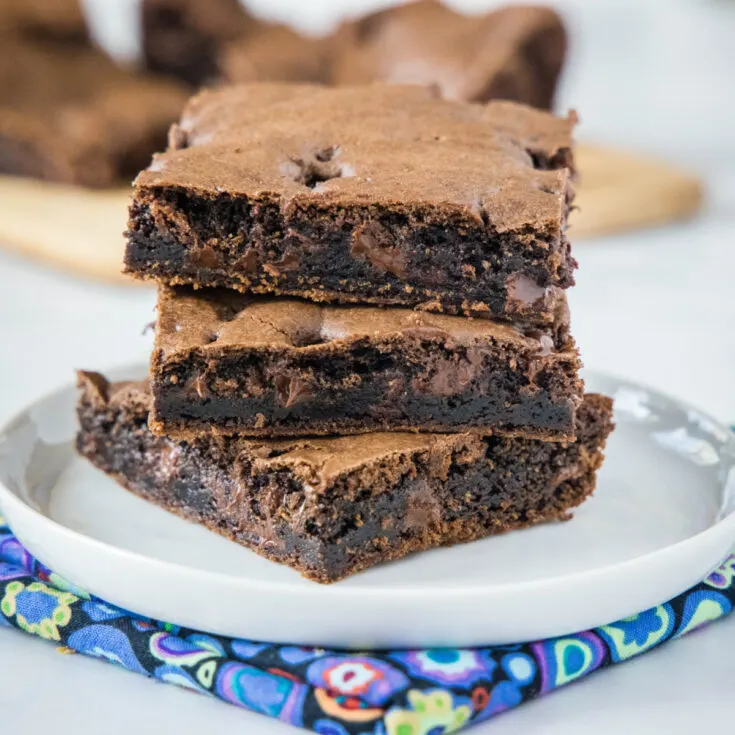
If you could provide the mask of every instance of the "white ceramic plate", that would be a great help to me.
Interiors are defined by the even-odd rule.
[[[735,441],[727,429],[696,410],[646,388],[594,373],[586,374],[588,389],[615,396],[617,428],[611,438],[596,495],[579,509],[571,522],[552,524],[447,549],[436,550],[373,569],[327,587],[303,580],[298,574],[132,496],[73,453],[75,388],[69,386],[27,408],[0,433],[0,507],[21,541],[44,563],[76,584],[109,601],[138,613],[189,627],[242,638],[350,648],[498,644],[561,635],[613,621],[668,599],[697,582],[724,557],[735,540]],[[117,377],[140,377],[144,367],[119,372]]]

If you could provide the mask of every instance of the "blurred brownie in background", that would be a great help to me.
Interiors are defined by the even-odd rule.
[[[260,28],[246,37],[225,45],[219,57],[219,68],[224,79],[229,82],[240,83],[259,81],[278,82],[308,82],[328,84],[331,79],[332,40],[328,38],[317,38],[304,35],[283,24],[261,24]]]
[[[434,0],[419,1],[381,11],[344,24],[335,35],[335,44],[332,81],[336,84],[355,84],[381,82],[404,84],[436,85],[446,99],[483,102],[492,99],[509,99],[542,108],[551,108],[558,77],[563,65],[566,49],[566,34],[561,19],[552,9],[541,7],[509,7],[480,16],[462,15]]]
[[[238,0],[141,0],[143,47],[144,64],[149,71],[173,76],[193,86],[198,86],[221,77],[218,61],[221,49],[228,42],[243,38],[260,28],[261,24],[247,12]]]
[[[367,84],[377,82],[436,86],[446,99],[483,102],[492,99],[508,99],[547,109],[551,107],[566,51],[566,33],[560,17],[550,8],[527,6],[509,7],[482,15],[463,15],[435,0],[419,0],[344,22],[332,35],[321,38],[308,37],[285,25],[269,23],[248,14],[236,0],[143,0],[142,13],[145,64],[150,70],[174,76],[194,86],[223,79],[230,82],[276,81],[311,82],[339,85]]]
[[[0,0],[0,36],[20,36],[30,40],[52,39],[83,43],[89,42],[89,35],[83,10],[79,0]],[[3,54],[7,53],[3,47]]]
[[[133,175],[150,162],[151,154],[164,146],[168,125],[177,118],[186,99],[186,90],[173,80],[145,77],[119,68],[110,58],[90,44],[69,43],[58,40],[30,41],[20,37],[3,37],[0,58],[0,174],[23,176],[95,187],[110,186]]]

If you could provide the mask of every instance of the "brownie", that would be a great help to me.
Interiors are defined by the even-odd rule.
[[[173,76],[193,86],[225,81],[238,83],[264,81],[309,82],[330,83],[333,46],[331,37],[315,38],[300,33],[285,24],[269,22],[253,16],[236,0],[142,0],[142,25],[144,62],[149,70]]]
[[[575,263],[565,231],[571,196],[571,134],[575,116],[563,119],[507,101],[479,105],[438,100],[429,88],[389,86],[327,88],[307,85],[253,84],[206,91],[194,97],[171,132],[169,149],[137,177],[130,214],[125,265],[127,273],[168,283],[231,288],[245,292],[297,296],[312,300],[403,305],[437,311],[524,320],[540,326],[553,322],[558,290],[572,286]]]
[[[0,36],[21,37],[28,39],[56,39],[71,43],[89,43],[90,37],[82,6],[80,0],[0,0]]]
[[[268,558],[290,566],[314,581],[327,583],[417,551],[469,541],[545,521],[570,518],[570,510],[592,494],[606,439],[612,428],[610,398],[587,394],[577,415],[576,442],[565,443],[473,434],[367,434],[354,437],[293,439],[262,441],[205,436],[186,444],[152,434],[148,428],[150,394],[145,383],[112,383],[96,373],[80,373],[79,432],[76,445],[81,454],[132,492],[187,519],[202,524]]]
[[[172,81],[140,76],[117,67],[111,59],[91,45],[71,44],[57,40],[29,41],[22,39],[3,39],[0,57],[0,173],[37,178],[95,187],[110,186],[131,178],[151,161],[152,152],[164,144],[168,127],[178,116],[186,100],[185,89]]]
[[[271,82],[298,82],[329,83],[331,74],[332,41],[328,38],[318,38],[304,35],[285,25],[261,23],[256,30],[245,36],[223,46],[218,61],[221,77],[230,83]]]
[[[218,58],[225,43],[244,37],[261,26],[260,22],[251,16],[238,0],[141,0],[142,48],[145,66],[149,71],[173,76],[190,85],[197,86],[220,78]]]
[[[465,16],[434,0],[421,0],[369,14],[342,24],[335,33],[318,39],[306,36],[287,26],[264,21],[247,14],[235,0],[142,0],[143,51],[147,67],[153,71],[170,74],[196,86],[224,78],[232,82],[270,81],[303,82],[349,85],[379,82],[406,84],[435,85],[446,99],[483,102],[493,99],[508,99],[550,109],[566,53],[566,33],[560,17],[548,7],[509,7],[479,16]]]
[[[541,108],[550,108],[566,53],[566,34],[561,19],[552,9],[543,7],[509,7],[479,16],[462,15],[434,0],[421,0],[380,11],[346,23],[336,35],[332,81],[337,84],[354,84],[380,82],[407,84],[436,85],[446,99],[484,102],[491,99],[510,99]]]
[[[566,302],[561,302],[557,341],[566,333],[564,344],[556,348],[554,329],[523,331],[506,322],[418,312],[410,309],[323,305],[287,298],[252,297],[229,291],[160,288],[155,343],[151,361],[153,401],[152,431],[184,439],[207,432],[253,436],[299,436],[394,431],[516,433],[555,441],[573,438],[575,412],[584,392],[577,349],[568,334]]]

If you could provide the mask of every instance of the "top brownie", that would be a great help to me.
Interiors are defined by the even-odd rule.
[[[334,36],[333,69],[332,79],[335,84],[356,84],[378,82],[405,84],[437,85],[444,98],[483,102],[492,99],[510,99],[546,109],[551,106],[566,52],[566,33],[560,17],[550,8],[527,6],[505,8],[481,15],[463,15],[435,0],[419,0],[382,10],[345,23]]]
[[[327,88],[304,85],[262,84],[208,90],[194,97],[170,132],[168,149],[137,177],[129,222],[126,271],[172,285],[223,286],[246,292],[292,295],[319,301],[395,304],[542,324],[552,323],[559,290],[572,285],[575,264],[565,232],[568,211],[573,196],[571,138],[575,117],[561,118],[508,101],[479,105],[441,100],[430,88],[386,86]]]

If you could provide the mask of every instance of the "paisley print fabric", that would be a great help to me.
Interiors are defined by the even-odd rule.
[[[117,665],[325,735],[441,735],[454,732],[575,681],[601,668],[625,661],[730,614],[735,604],[735,553],[701,583],[671,601],[615,623],[573,635],[528,644],[471,649],[435,649],[356,653],[222,638],[138,616],[97,599],[46,568],[24,549],[0,517],[0,627],[15,627],[64,647]]]

